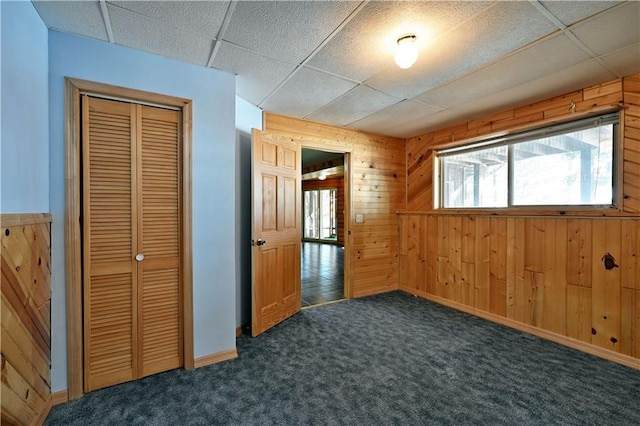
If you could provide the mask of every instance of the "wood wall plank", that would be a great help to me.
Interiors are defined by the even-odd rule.
[[[592,274],[593,278],[592,285],[593,293],[592,322],[594,331],[592,342],[598,346],[620,352],[619,342],[620,338],[620,295],[620,268],[605,269],[603,259],[605,255],[612,255],[615,259],[619,259],[621,240],[621,226],[619,220],[605,220],[599,221],[593,220],[593,250],[594,260],[592,264]]]
[[[620,351],[625,354],[636,358],[640,358],[640,290],[621,288],[621,334]]]
[[[589,343],[591,342],[592,330],[592,311],[591,288],[573,285],[567,285],[567,336],[576,339]]]

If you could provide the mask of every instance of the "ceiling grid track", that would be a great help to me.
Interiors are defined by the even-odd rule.
[[[109,42],[113,44],[115,43],[115,39],[113,33],[112,27],[106,2],[106,0],[100,0],[99,2],[102,14],[103,19]]]
[[[531,0],[530,3],[543,15],[561,30],[564,35],[566,35],[573,44],[587,54],[601,66],[612,74],[618,76],[618,74],[608,66],[602,58],[590,49],[575,36],[571,30],[537,0]]]
[[[258,105],[260,108],[279,90],[307,63],[332,39],[371,1],[369,0],[364,0],[351,12],[348,17],[334,29],[300,64],[295,67],[293,71],[274,88]]]
[[[229,4],[222,24],[216,36],[211,54],[206,66],[209,68],[213,68],[213,63],[221,45],[224,34],[230,24],[233,13],[237,4],[237,0],[232,0]]]

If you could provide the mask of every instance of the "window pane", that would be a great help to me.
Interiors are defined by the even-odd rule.
[[[332,213],[331,204],[331,190],[320,190],[320,196],[321,228],[321,232],[320,239],[327,239],[331,237],[331,217]]]
[[[593,204],[608,205],[612,204],[613,124],[603,126],[521,143],[513,144],[513,205],[582,205]]]
[[[305,216],[304,225],[304,238],[319,238],[318,229],[318,205],[317,201],[318,197],[318,191],[314,190],[309,190],[304,192],[304,212]]]
[[[444,207],[455,207],[459,208],[470,207],[506,207],[508,203],[507,193],[508,187],[508,171],[507,146],[499,146],[460,154],[447,156],[442,158],[443,180],[442,191]]]

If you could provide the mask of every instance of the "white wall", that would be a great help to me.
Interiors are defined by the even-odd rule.
[[[251,226],[252,217],[251,198],[251,128],[262,130],[262,111],[242,98],[236,97],[236,234],[236,278],[237,282],[236,293],[236,327],[249,323],[251,319]]]
[[[64,76],[72,77],[185,98],[193,100],[193,277],[194,301],[194,350],[197,357],[235,348],[235,300],[236,294],[235,239],[235,179],[236,173],[235,118],[235,76],[225,73],[168,59],[96,40],[50,31],[49,38],[50,139],[51,145],[50,205],[54,217],[52,235],[52,391],[65,389],[67,381],[65,310],[64,231]]]
[[[49,146],[48,81],[48,31],[30,1],[11,2],[1,1],[0,5],[1,15],[1,152],[1,180],[0,213],[34,213],[49,212]]]

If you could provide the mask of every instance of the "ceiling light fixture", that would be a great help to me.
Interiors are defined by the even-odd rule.
[[[320,180],[326,180],[327,176],[326,178],[326,175],[321,175],[317,178]]]
[[[416,61],[418,57],[418,51],[417,46],[415,43],[417,37],[413,34],[409,34],[401,37],[397,40],[398,47],[395,56],[395,62],[399,67],[403,69],[407,69],[411,67]]]

